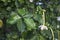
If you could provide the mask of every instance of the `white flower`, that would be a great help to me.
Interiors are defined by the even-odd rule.
[[[57,17],[57,20],[60,21],[60,17]]]
[[[36,5],[42,5],[44,3],[40,2],[37,2]]]
[[[58,40],[56,37],[55,40]]]
[[[33,2],[33,0],[28,0],[31,2]]]
[[[47,26],[41,25],[39,26],[38,27],[42,30],[48,30]]]
[[[60,26],[58,25],[57,26],[58,29]]]
[[[40,5],[44,3],[39,2],[39,6]]]

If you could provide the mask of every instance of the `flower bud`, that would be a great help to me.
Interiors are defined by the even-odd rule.
[[[41,25],[39,26],[38,27],[42,30],[48,30],[47,26]]]
[[[33,2],[33,0],[28,0],[31,2]]]
[[[44,3],[40,2],[37,2],[36,5],[42,5]]]
[[[0,20],[0,29],[3,25],[3,22],[4,21]]]
[[[60,17],[57,17],[57,21],[60,21]]]

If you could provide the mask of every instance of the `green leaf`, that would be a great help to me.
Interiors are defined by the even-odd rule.
[[[4,2],[11,2],[11,0],[1,0]]]
[[[34,19],[37,21],[41,24],[43,23],[42,16],[39,14],[35,13],[34,15]]]
[[[30,13],[29,13],[24,16],[22,17],[30,18],[34,16]]]
[[[40,40],[45,40],[45,38],[44,37],[40,35]]]
[[[19,21],[18,19],[17,26],[17,27],[20,32],[24,32],[25,30],[25,25],[21,19]]]
[[[24,0],[17,0],[21,3],[24,3]]]
[[[1,1],[6,2],[8,0],[3,0]]]
[[[45,39],[42,35],[38,34],[36,34],[29,40],[45,40]]]
[[[9,40],[13,39],[17,39],[18,37],[18,36],[16,32],[11,32],[13,33],[6,34],[8,40],[11,39]]]
[[[24,22],[25,22],[27,26],[27,30],[36,29],[36,25],[34,21],[33,20],[33,19],[28,18],[24,18]]]
[[[39,37],[35,35],[36,36],[34,36],[29,40],[38,40],[39,38]]]
[[[50,38],[48,37],[52,38],[52,34],[51,34],[50,30],[43,30],[45,31],[41,31],[41,35],[45,37],[46,38]]]
[[[7,18],[7,23],[11,24],[15,24],[21,17],[18,15],[14,13],[13,12],[8,20]]]
[[[24,15],[26,14],[25,8],[21,9],[18,9],[18,13],[23,16]]]

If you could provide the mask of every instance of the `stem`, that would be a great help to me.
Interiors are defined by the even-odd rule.
[[[60,31],[58,31],[58,40],[60,40]]]
[[[45,14],[43,10],[43,17],[42,15],[43,19],[43,25],[45,25]]]
[[[51,31],[53,39],[51,40],[54,40],[54,33],[52,28],[50,27],[49,27]]]

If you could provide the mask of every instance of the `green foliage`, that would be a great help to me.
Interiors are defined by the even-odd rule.
[[[0,29],[1,32],[0,33],[1,37],[0,35],[0,40],[6,40],[4,39],[9,40],[57,40],[55,39],[59,40],[58,39],[60,40],[59,38],[60,36],[59,37],[60,33],[59,30],[60,32],[60,23],[58,20],[57,22],[57,17],[60,16],[60,3],[59,5],[60,1],[58,0],[33,0],[31,3],[31,0],[0,0],[0,18],[3,22],[3,26],[1,29],[0,27],[1,31]],[[38,26],[43,25],[44,21],[45,21],[45,25],[43,26],[47,26],[48,30],[41,30],[41,27]],[[44,16],[45,20],[43,21],[43,16],[42,18],[43,14],[44,13],[45,15]],[[47,11],[45,12],[42,11],[45,10]]]

